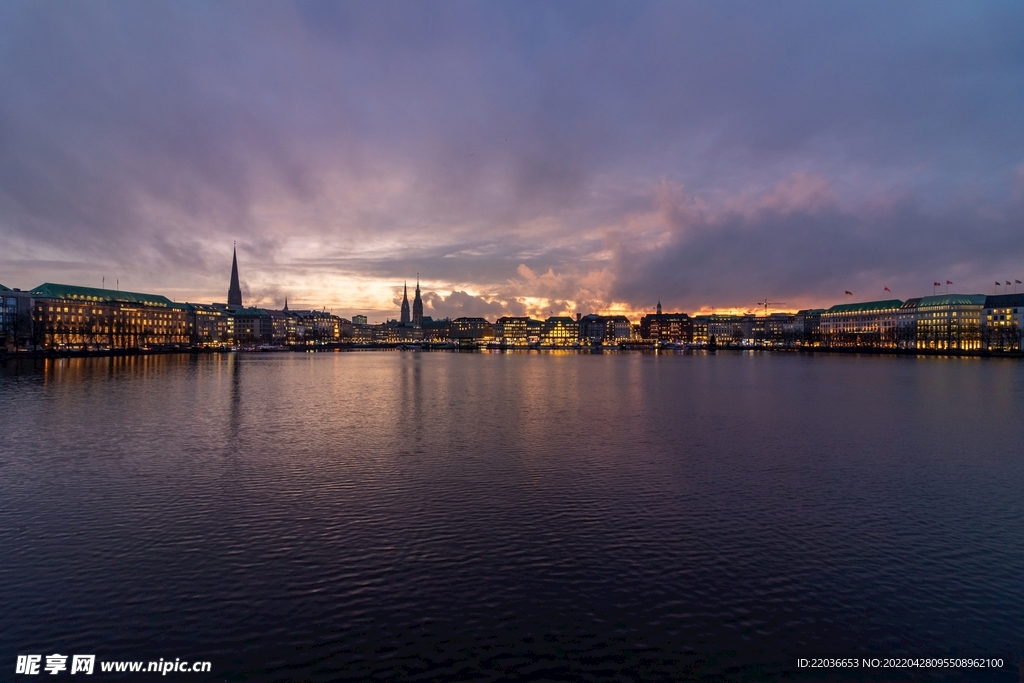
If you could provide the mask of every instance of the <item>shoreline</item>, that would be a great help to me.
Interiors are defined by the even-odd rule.
[[[239,353],[325,353],[371,351],[439,351],[483,353],[488,352],[571,352],[587,354],[634,352],[688,354],[695,353],[726,353],[749,352],[784,354],[840,354],[851,355],[1001,358],[1024,359],[1024,351],[905,349],[862,347],[844,347],[696,346],[681,346],[662,347],[652,344],[626,344],[615,347],[592,346],[574,347],[460,346],[447,343],[407,343],[340,343],[314,347],[232,348],[125,349],[117,350],[20,351],[16,352],[0,351],[0,362],[23,360],[81,358],[111,358],[166,355],[203,355]]]

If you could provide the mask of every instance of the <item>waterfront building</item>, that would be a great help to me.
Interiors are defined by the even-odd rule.
[[[944,294],[935,296],[922,297],[918,305],[917,316],[916,348],[938,350],[975,350],[981,348],[981,332],[982,312],[986,299],[985,295]]]
[[[904,302],[900,300],[889,300],[835,305],[822,313],[820,319],[820,331],[824,345],[838,347],[854,347],[859,346],[881,348],[896,347],[896,318],[897,312]]]
[[[186,303],[184,306],[188,315],[189,344],[194,347],[209,348],[231,346],[234,341],[234,319],[232,315],[221,308],[208,304],[200,304]]]
[[[617,344],[629,340],[632,335],[632,326],[627,317],[619,315],[609,316],[590,314],[579,319],[579,337],[581,341],[590,344]]]
[[[424,316],[421,329],[423,340],[431,342],[445,342],[449,340],[451,320],[448,318],[436,320],[429,316]]]
[[[368,321],[367,316],[363,315],[353,315],[352,320],[352,325],[367,325]]]
[[[589,314],[581,317],[578,321],[580,341],[586,344],[600,344],[604,341],[606,329],[602,317],[596,314]]]
[[[753,316],[745,316],[718,314],[701,316],[701,331],[705,336],[703,341],[709,344],[713,343],[722,345],[733,343],[738,344],[752,336],[753,328]]]
[[[578,341],[579,335],[579,323],[571,317],[565,316],[553,316],[546,319],[542,327],[540,340],[542,344],[560,347],[575,345]]]
[[[18,289],[10,289],[0,285],[0,350],[6,349],[12,351],[33,346],[38,343],[34,338],[33,313],[34,301],[30,292],[25,292]]]
[[[145,348],[155,346],[190,346],[189,313],[186,305],[176,304],[163,296],[158,295],[48,283],[31,290],[33,335],[37,344],[47,349],[74,350],[122,349]]]
[[[692,343],[696,344],[703,345],[708,343],[708,316],[704,315],[699,315],[691,318],[691,325]],[[639,328],[637,328],[639,335]]]
[[[451,321],[449,332],[449,339],[462,343],[483,342],[495,340],[495,333],[494,326],[484,318],[476,317],[460,317]]]
[[[373,331],[374,325],[370,325],[364,322],[359,323],[353,322],[352,327],[352,341],[358,343],[368,343],[373,341],[374,337]],[[353,316],[363,318],[365,321],[365,316]]]
[[[693,339],[693,332],[692,323],[688,315],[684,313],[661,313],[661,305],[659,300],[657,313],[645,315],[641,318],[639,327],[641,338],[646,340],[677,343],[690,343]]]
[[[802,309],[795,314],[784,333],[786,343],[801,346],[809,346],[816,345],[819,341],[820,321],[821,315],[826,309]]]
[[[351,335],[351,323],[323,310],[292,311],[297,327],[301,327],[302,333],[298,335],[298,328],[296,332],[297,342],[307,345],[320,345],[340,342],[343,328],[347,323]]]
[[[761,318],[760,325],[762,332],[762,338],[767,345],[782,345],[792,338],[795,315],[786,313],[773,313]]]
[[[922,297],[915,297],[904,302],[896,312],[896,347],[902,349],[917,349],[917,333],[919,308]]]
[[[506,316],[498,319],[494,325],[494,332],[495,340],[506,346],[527,346],[530,342],[530,323],[540,321],[534,321],[528,317],[518,317]]]
[[[263,344],[273,342],[273,319],[267,309],[257,308],[239,308],[230,311],[234,321],[234,336],[236,343],[243,345]]]
[[[986,296],[981,319],[982,339],[982,347],[987,350],[1012,351],[1024,351],[1024,293]]]
[[[280,345],[292,345],[297,343],[300,337],[300,328],[299,319],[295,312],[289,311],[286,300],[284,309],[280,310],[266,310],[271,322],[271,335],[270,340],[273,344]]]

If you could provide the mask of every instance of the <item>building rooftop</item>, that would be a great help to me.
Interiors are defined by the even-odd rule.
[[[835,305],[828,309],[824,314],[863,313],[874,312],[883,310],[900,308],[903,304],[903,300],[894,299],[888,300],[847,304],[841,304]]]
[[[118,302],[168,308],[172,307],[173,302],[165,296],[160,295],[68,285],[49,283],[44,283],[31,291],[32,296],[40,298],[56,298],[101,303]]]
[[[906,300],[900,308],[902,310],[906,310],[915,309],[919,307],[921,301],[921,297],[917,297]]]
[[[942,294],[944,295],[927,296],[921,298],[919,306],[923,308],[931,306],[975,305],[982,306],[987,296],[978,294],[971,295],[963,294]]]
[[[1014,294],[994,295],[985,297],[984,308],[1024,307],[1024,293],[1016,293]]]
[[[0,291],[11,291],[10,289],[5,286],[4,287],[1,283],[0,286]]]

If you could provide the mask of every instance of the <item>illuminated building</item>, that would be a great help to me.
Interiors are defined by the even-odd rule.
[[[630,340],[632,333],[632,327],[630,321],[624,316],[619,315],[613,316],[605,316],[590,314],[579,319],[579,337],[581,341],[590,344],[615,344]]]
[[[654,341],[678,343],[691,343],[693,339],[693,325],[688,315],[684,313],[661,313],[661,305],[659,301],[657,313],[643,316],[640,321],[640,336],[644,339]]]
[[[791,331],[786,333],[786,342],[801,346],[818,344],[820,337],[820,323],[821,315],[825,309],[802,309],[795,314],[791,323]]]
[[[213,305],[188,303],[184,305],[188,315],[189,343],[194,347],[216,347],[231,346],[234,341],[234,318],[226,311]]]
[[[986,299],[985,295],[946,294],[921,298],[917,310],[916,348],[938,350],[973,350],[981,348],[981,334],[982,312]]]
[[[236,343],[244,345],[270,343],[273,338],[273,320],[268,311],[260,308],[242,308],[230,311],[234,321],[234,336]]]
[[[540,340],[542,344],[558,347],[570,346],[578,343],[579,331],[579,325],[577,321],[567,316],[554,316],[546,319],[542,327]]]
[[[425,316],[422,320],[422,330],[423,340],[433,342],[444,342],[449,340],[451,324],[451,320],[447,318],[438,320],[433,320],[430,316]]]
[[[185,305],[173,303],[164,296],[105,289],[46,283],[32,290],[34,336],[38,344],[47,349],[87,350],[110,349],[133,349],[157,346],[189,346],[191,342],[189,328],[189,310]]]
[[[922,297],[907,299],[896,312],[896,347],[903,349],[917,349],[918,310]]]
[[[307,345],[313,345],[335,343],[341,340],[343,324],[351,324],[344,320],[326,311],[307,310],[291,312],[297,324],[302,330],[299,341]]]
[[[1024,293],[989,296],[985,298],[981,321],[983,348],[988,350],[1017,351],[1024,350]]]
[[[530,323],[540,321],[533,321],[528,317],[518,317],[506,316],[498,319],[494,325],[494,332],[495,340],[506,346],[525,346],[530,343],[529,335]]]
[[[449,332],[449,339],[463,343],[492,341],[496,337],[493,325],[482,317],[460,317],[451,321]]]
[[[752,336],[753,316],[742,317],[735,315],[713,314],[696,317],[697,323],[691,323],[691,328],[697,330],[693,335],[693,340],[697,343],[720,344],[739,343]],[[643,326],[640,333],[643,334]]]
[[[896,320],[897,312],[904,302],[896,299],[891,300],[835,305],[822,313],[820,319],[820,331],[823,343],[828,346],[844,347],[858,346],[884,348],[896,346]]]
[[[352,321],[353,325],[367,325],[368,321],[367,316],[363,315],[352,315]]]
[[[761,323],[763,331],[763,339],[767,345],[780,345],[787,341],[787,337],[791,338],[793,333],[793,326],[795,319],[794,314],[780,313],[774,313],[761,317]]]

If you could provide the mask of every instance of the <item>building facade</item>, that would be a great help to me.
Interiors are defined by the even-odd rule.
[[[987,298],[983,295],[946,294],[921,298],[917,307],[916,344],[914,348],[932,350],[980,350],[982,343],[982,312]]]
[[[141,349],[155,347],[187,347],[191,345],[189,326],[189,312],[185,304],[176,304],[165,297],[158,295],[48,283],[31,290],[33,338],[42,348],[58,350],[84,350]]]
[[[835,347],[858,347],[887,348],[896,346],[896,314],[904,302],[896,299],[890,300],[835,305],[820,315],[820,331],[823,345]]]
[[[989,296],[985,298],[981,318],[982,348],[995,351],[1024,351],[1024,293]]]

